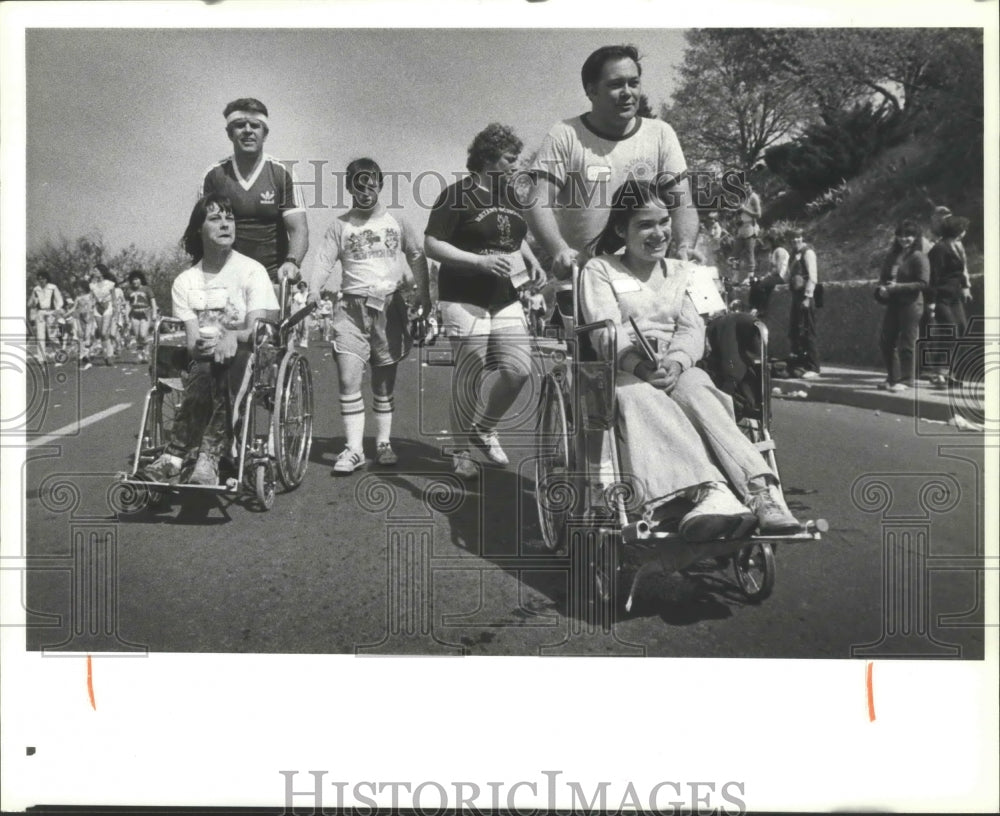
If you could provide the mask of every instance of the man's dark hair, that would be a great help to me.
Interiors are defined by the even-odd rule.
[[[147,279],[143,271],[136,269],[131,272],[128,276],[127,280],[130,284],[134,279],[138,279],[141,285],[147,285]]]
[[[378,189],[381,190],[383,185],[383,173],[377,162],[370,158],[365,157],[352,160],[347,166],[346,171],[346,182],[348,190],[352,189],[356,179],[363,182],[374,181]]]
[[[967,231],[969,226],[969,219],[961,216],[948,216],[941,225],[941,234],[943,238],[948,239],[958,238],[962,233]]]
[[[905,219],[899,223],[894,234],[898,237],[911,237],[918,238],[922,237],[922,231],[918,223],[911,219]]]
[[[44,271],[40,271],[36,273],[35,277],[40,280],[43,280],[47,283],[51,282],[51,279],[48,273]]]
[[[588,56],[582,67],[581,74],[582,83],[585,91],[592,85],[599,81],[604,65],[609,61],[629,58],[636,64],[640,77],[642,70],[640,59],[637,48],[629,44],[605,46],[598,49]]]
[[[225,213],[232,213],[231,201],[225,196],[217,194],[210,194],[199,199],[194,206],[186,229],[182,238],[183,247],[196,263],[202,259],[204,251],[201,229],[209,212],[213,207]]]
[[[269,114],[267,108],[260,100],[253,98],[241,98],[229,102],[224,109],[223,114],[226,118],[235,111],[244,111],[261,113],[266,116]]]

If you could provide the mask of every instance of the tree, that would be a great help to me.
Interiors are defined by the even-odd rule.
[[[812,105],[801,92],[802,84],[792,71],[783,41],[770,39],[755,30],[745,29],[692,30],[685,35],[688,44],[680,70],[681,81],[671,104],[662,106],[661,117],[675,128],[690,165],[718,170],[731,169],[749,171],[761,160],[767,148],[796,134],[813,113]]]

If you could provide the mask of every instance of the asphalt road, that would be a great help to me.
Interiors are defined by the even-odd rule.
[[[396,468],[369,467],[348,477],[332,477],[330,468],[344,441],[337,409],[335,368],[328,346],[310,348],[316,399],[314,438],[308,473],[298,490],[278,494],[273,510],[262,513],[245,501],[185,501],[159,513],[115,514],[108,490],[132,451],[147,381],[145,369],[133,364],[78,372],[70,365],[48,370],[48,380],[29,379],[29,426],[45,435],[82,418],[100,417],[77,432],[29,444],[24,479],[26,534],[25,602],[29,649],[92,651],[532,655],[541,654],[827,658],[908,656],[982,658],[983,484],[984,438],[940,436],[932,423],[843,406],[776,401],[774,426],[780,470],[791,509],[802,519],[826,518],[833,528],[819,541],[779,547],[775,592],[759,606],[744,601],[729,570],[653,575],[643,583],[631,612],[602,627],[586,622],[569,587],[569,560],[544,550],[535,510],[530,436],[536,392],[524,392],[505,423],[510,468],[484,467],[480,481],[463,490],[442,451],[451,367],[422,365],[416,353],[401,365],[396,402]]]

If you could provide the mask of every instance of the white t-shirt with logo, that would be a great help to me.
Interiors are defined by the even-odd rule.
[[[201,262],[179,274],[172,285],[172,308],[174,317],[184,321],[197,319],[199,326],[217,325],[229,329],[244,329],[247,312],[258,310],[278,310],[279,306],[266,270],[259,262],[233,251],[220,273],[205,276]]]
[[[545,137],[530,170],[540,180],[547,180],[555,186],[558,206],[555,212],[561,236],[570,247],[580,252],[586,252],[588,244],[596,238],[606,225],[614,192],[629,178],[653,180],[662,173],[664,181],[685,177],[687,165],[673,127],[659,120],[639,118],[637,127],[628,135],[618,138],[603,136],[590,128],[583,115],[556,124]]]

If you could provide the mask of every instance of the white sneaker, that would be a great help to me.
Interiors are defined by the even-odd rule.
[[[749,533],[757,523],[757,518],[753,512],[742,504],[725,484],[716,482],[705,485],[699,489],[695,507],[683,517],[678,528],[680,533],[689,542],[696,543],[729,538],[739,538]]]
[[[363,454],[348,447],[347,447],[339,454],[333,469],[333,473],[339,475],[343,475],[352,473],[364,464],[364,459]]]
[[[810,380],[819,378],[821,375],[817,372],[812,370],[808,370],[802,374],[801,379],[805,379]]]
[[[480,433],[477,429],[469,437],[470,441],[483,452],[490,461],[496,464],[505,466],[509,464],[509,460],[502,448],[499,442],[497,432],[494,430],[484,433]]]

